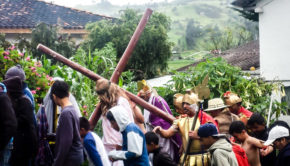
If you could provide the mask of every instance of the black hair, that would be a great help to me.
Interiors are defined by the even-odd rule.
[[[252,126],[256,123],[259,125],[265,125],[265,119],[261,114],[257,113],[253,113],[247,123],[247,125]]]
[[[61,98],[61,99],[69,96],[69,85],[64,81],[60,81],[58,80],[54,82],[51,88],[51,96],[52,98],[52,94],[53,94],[59,98]]]
[[[91,130],[90,129],[90,124],[88,120],[84,117],[81,117],[79,118],[80,128],[83,128],[87,131]]]
[[[107,119],[110,121],[115,121],[116,123],[116,121],[111,111],[108,111],[106,115]]]
[[[160,144],[159,143],[159,139],[157,135],[153,132],[147,132],[145,135],[146,143],[149,144],[154,143],[156,145]]]
[[[280,120],[275,121],[272,125],[271,124],[268,130],[270,131],[273,127],[277,126],[281,126],[287,128],[290,132],[290,128],[288,124],[287,123],[287,122]]]
[[[231,135],[235,133],[242,133],[243,130],[246,130],[246,128],[243,122],[241,121],[235,121],[233,122],[232,122],[231,126],[230,124],[229,132]]]

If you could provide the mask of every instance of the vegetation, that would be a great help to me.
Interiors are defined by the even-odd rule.
[[[126,67],[126,69],[135,72],[136,79],[151,78],[157,75],[159,75],[166,71],[167,67],[167,61],[172,55],[171,51],[172,43],[168,41],[167,33],[170,28],[170,19],[164,15],[160,13],[155,12],[151,17],[146,26],[138,42]],[[83,47],[86,51],[98,49],[102,49],[107,42],[112,42],[117,54],[115,59],[120,59],[124,52],[140,20],[142,15],[134,10],[128,9],[122,12],[120,21],[118,23],[114,23],[109,21],[103,21],[87,25],[87,29],[90,31],[89,38],[83,45]]]

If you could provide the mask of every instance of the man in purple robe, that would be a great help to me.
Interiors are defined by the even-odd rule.
[[[165,100],[155,92],[154,91],[153,89],[146,85],[144,85],[137,95],[146,101],[162,110],[167,113],[171,115],[172,115],[170,108]],[[176,135],[169,139],[167,139],[159,136],[159,144],[162,148],[161,151],[168,153],[175,161],[179,161],[179,156],[178,152],[180,147],[182,143],[180,135]],[[164,129],[167,129],[171,127],[171,124],[153,113],[150,113],[148,110],[144,109],[144,119],[145,123],[146,131],[152,131],[156,126],[160,126]]]

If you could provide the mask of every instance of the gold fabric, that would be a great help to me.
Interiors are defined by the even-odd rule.
[[[179,131],[182,137],[182,145],[184,150],[185,150],[189,139],[188,134],[190,130],[191,132],[191,128],[193,121],[194,118],[186,117],[185,117],[178,119],[174,120],[173,125],[173,127]],[[207,152],[203,154],[201,154],[187,155],[187,158],[185,162],[185,166],[208,166],[209,164],[210,157]],[[189,153],[197,153],[201,152],[201,145],[199,140],[193,140],[190,148]],[[200,128],[200,122],[198,118],[197,121],[197,122],[194,130],[198,130],[199,126]],[[183,154],[180,159],[180,164],[183,160],[183,158],[184,154]],[[203,161],[202,159],[203,157]]]

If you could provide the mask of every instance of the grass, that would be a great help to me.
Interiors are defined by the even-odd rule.
[[[194,60],[174,60],[172,61],[168,61],[168,69],[169,67],[168,71],[175,70],[190,64],[194,63]]]

